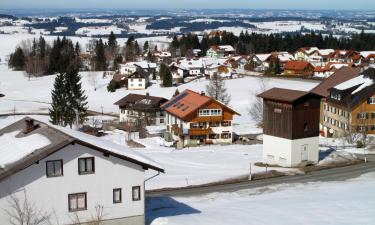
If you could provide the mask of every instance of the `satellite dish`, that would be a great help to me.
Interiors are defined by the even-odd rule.
[[[334,130],[333,129],[329,129],[329,133],[333,134],[334,132]]]

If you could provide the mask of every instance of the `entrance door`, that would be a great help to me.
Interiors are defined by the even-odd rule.
[[[307,161],[308,159],[308,145],[302,145],[301,148],[301,161]]]

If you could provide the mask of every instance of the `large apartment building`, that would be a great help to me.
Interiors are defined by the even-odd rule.
[[[349,133],[353,133],[357,132],[360,133],[365,132],[369,134],[375,134],[375,69],[368,69],[358,76],[355,77],[340,83],[329,89],[329,95],[323,103],[322,112],[322,128],[325,135],[330,137],[334,136],[335,137],[344,136]]]
[[[167,126],[167,131],[171,138],[184,146],[188,145],[207,144],[211,144],[232,143],[232,125],[233,115],[240,115],[232,109],[220,102],[202,93],[198,93],[187,89],[161,106],[161,107],[165,112],[165,122]]]

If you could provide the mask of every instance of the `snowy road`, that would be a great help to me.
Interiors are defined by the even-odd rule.
[[[245,189],[249,189],[269,186],[269,185],[297,183],[317,182],[324,181],[341,181],[350,179],[355,178],[363,174],[371,172],[375,172],[375,162],[371,162],[364,164],[359,164],[351,166],[335,168],[312,172],[308,174],[281,177],[269,179],[237,183],[231,184],[227,184],[203,187],[191,188],[183,188],[174,190],[156,191],[147,191],[147,197],[170,196],[197,196],[217,192],[232,192]]]

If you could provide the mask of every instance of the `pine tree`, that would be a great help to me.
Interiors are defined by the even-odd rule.
[[[99,71],[103,71],[107,70],[107,66],[105,54],[105,49],[104,44],[101,38],[96,42],[95,52],[94,63],[94,69]]]
[[[81,86],[81,78],[78,73],[78,68],[74,65],[70,65],[65,72],[58,74],[55,79],[54,88],[52,91],[52,102],[51,107],[49,110],[49,114],[51,123],[58,125],[64,126],[68,126],[72,127],[76,123],[81,123],[86,115],[87,107],[87,98]],[[79,120],[77,122],[77,115]]]
[[[65,74],[61,73],[60,73],[56,76],[54,84],[54,88],[52,91],[52,102],[51,107],[49,110],[50,121],[52,124],[59,125],[64,125],[64,119],[65,111],[67,108],[66,96],[67,94],[64,83],[65,83]]]
[[[74,66],[70,66],[67,70],[65,80],[65,86],[68,91],[67,96],[68,101],[68,105],[65,116],[65,125],[69,125],[71,128],[74,123],[82,123],[86,115],[87,107],[87,97],[82,89],[81,78],[78,72],[78,68]],[[79,121],[77,121],[77,112],[78,116]]]
[[[15,52],[11,54],[9,59],[8,64],[9,67],[14,69],[15,70],[23,70],[25,66],[26,59],[23,51],[19,46],[15,51]]]
[[[166,73],[166,67],[167,67],[163,62],[160,66],[159,71],[159,76],[161,80],[163,80]]]
[[[230,101],[231,100],[231,96],[227,93],[227,89],[226,89],[224,80],[218,75],[215,73],[213,77],[210,81],[208,85],[206,85],[206,90],[207,94],[216,100],[221,102],[227,105]]]
[[[149,50],[149,42],[147,41],[146,40],[143,46],[143,51],[145,52]]]
[[[117,53],[118,45],[116,38],[116,36],[113,32],[112,30],[108,38],[108,46],[112,54],[115,55]]]
[[[171,87],[173,84],[173,78],[170,70],[168,66],[165,66],[165,72],[163,76],[163,86],[166,87]]]

